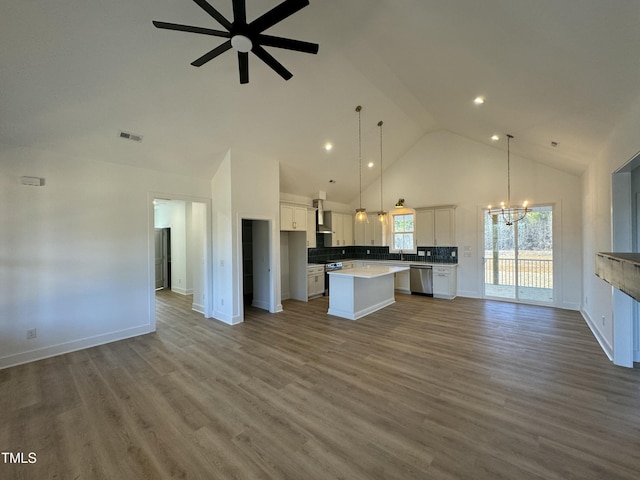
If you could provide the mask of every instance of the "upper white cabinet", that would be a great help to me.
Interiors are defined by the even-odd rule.
[[[384,227],[383,223],[378,220],[377,216],[373,216],[368,223],[356,223],[354,229],[355,245],[362,246],[383,246],[383,237]]]
[[[307,209],[307,229],[306,227],[307,235],[307,248],[316,248],[316,209]]]
[[[354,245],[354,223],[353,215],[333,211],[329,211],[324,214],[325,225],[332,230],[332,235],[325,235],[325,241],[324,246],[350,246]]]
[[[418,246],[455,246],[455,206],[440,206],[436,207],[416,208],[416,242]]]
[[[288,204],[280,204],[280,231],[307,231],[307,207]]]

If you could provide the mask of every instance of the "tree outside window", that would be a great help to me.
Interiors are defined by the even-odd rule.
[[[395,252],[403,251],[408,253],[416,251],[415,238],[415,213],[397,213],[391,212],[392,222],[392,233],[390,251]]]

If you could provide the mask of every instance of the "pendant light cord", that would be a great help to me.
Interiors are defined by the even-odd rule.
[[[380,211],[383,212],[383,186],[382,181],[383,167],[382,162],[383,156],[382,151],[382,129],[383,121],[379,121],[378,125],[380,128],[380,169],[381,173],[380,184]]]
[[[508,134],[507,133],[507,137],[508,157],[507,155],[508,161],[508,191],[507,204],[507,208],[510,209],[511,208],[510,201],[510,190],[511,192],[510,183],[510,142],[513,137],[512,135]]]
[[[359,186],[360,184],[359,191],[359,205],[362,210],[362,152],[361,129],[361,114],[362,106],[356,106],[356,111],[358,114],[358,126],[359,148]]]

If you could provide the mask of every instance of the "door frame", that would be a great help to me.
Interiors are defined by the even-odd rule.
[[[479,233],[478,237],[479,245],[480,274],[479,276],[481,297],[490,300],[545,306],[558,306],[562,295],[562,288],[561,283],[562,273],[561,256],[560,254],[562,246],[561,231],[561,223],[562,223],[560,202],[551,202],[539,203],[530,205],[530,208],[541,207],[551,207],[552,213],[552,247],[553,281],[553,302],[537,302],[529,300],[523,301],[519,299],[517,285],[515,287],[515,298],[486,296],[484,273],[485,266],[484,253],[485,244],[484,235],[485,219],[488,210],[486,206],[479,206],[480,215],[479,220]],[[516,254],[516,283],[518,274],[517,263],[517,251]],[[515,241],[517,246],[517,237]]]
[[[178,200],[188,202],[205,204],[204,249],[204,268],[203,272],[204,318],[211,318],[211,304],[213,293],[213,286],[212,281],[213,277],[212,266],[212,242],[211,229],[212,208],[211,199],[200,197],[172,193],[153,191],[147,192],[148,232],[148,269],[147,294],[151,332],[156,330],[155,252],[155,224],[154,199]]]
[[[279,282],[280,276],[279,259],[279,255],[276,255],[276,249],[279,249],[279,242],[275,241],[275,237],[279,232],[278,222],[273,218],[265,215],[253,214],[246,212],[239,212],[237,215],[237,234],[239,241],[239,247],[237,250],[237,262],[239,272],[237,286],[239,303],[238,301],[239,318],[244,322],[243,286],[242,282],[243,278],[242,245],[242,220],[248,220],[265,222],[267,227],[269,241],[267,246],[265,246],[265,251],[268,255],[269,275],[269,284],[268,288],[269,294],[268,302],[260,306],[271,313],[276,313],[282,311],[282,306],[280,300],[280,287]]]

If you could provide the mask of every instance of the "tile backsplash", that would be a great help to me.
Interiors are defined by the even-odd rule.
[[[333,260],[353,259],[366,260],[401,260],[400,254],[394,253],[389,253],[389,247],[373,246],[348,246],[346,247],[326,247],[312,248],[308,249],[308,263],[320,263]],[[458,246],[452,246],[447,247],[441,246],[417,246],[417,252],[425,251],[425,255],[421,256],[414,254],[403,254],[403,260],[414,262],[437,263],[443,263],[458,264]]]

